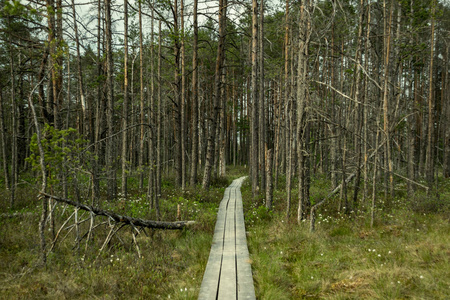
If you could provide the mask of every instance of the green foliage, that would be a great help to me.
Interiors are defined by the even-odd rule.
[[[66,130],[57,130],[52,126],[45,124],[42,134],[41,144],[42,144],[44,151],[44,159],[48,177],[49,184],[53,185],[58,184],[60,180],[59,176],[61,172],[65,172],[72,176],[76,176],[76,171],[81,167],[89,164],[89,159],[92,154],[86,150],[87,141],[75,130],[77,129],[70,128]],[[30,148],[30,156],[25,160],[31,164],[34,170],[40,170],[40,159],[41,155],[39,152],[36,133],[31,137]]]
[[[21,1],[15,0],[11,1],[5,1],[4,5],[3,3],[3,8],[1,11],[1,17],[10,16],[20,16],[24,14],[25,13],[25,9],[24,5],[19,2]]]

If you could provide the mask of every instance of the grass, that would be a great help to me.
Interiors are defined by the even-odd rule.
[[[250,200],[251,196],[250,186],[247,182],[243,188],[243,199],[246,199],[246,220],[248,235],[248,242],[254,277],[257,299],[450,299],[450,227],[447,210],[430,212],[430,210],[417,209],[417,204],[403,198],[392,201],[392,207],[384,207],[379,203],[375,227],[370,227],[370,215],[368,209],[362,205],[359,211],[348,216],[336,212],[336,205],[333,201],[318,212],[317,230],[310,234],[308,222],[298,225],[293,218],[287,222],[285,218],[283,191],[275,191],[275,209],[271,212],[262,212],[260,204]],[[448,191],[441,194],[441,201],[446,202],[441,207],[449,207],[446,199]],[[423,198],[414,201],[430,201]],[[318,183],[322,190],[323,181]]]
[[[182,191],[174,187],[172,179],[168,178],[164,182],[160,204],[162,219],[175,222],[179,205],[181,220],[195,220],[196,224],[188,229],[179,231],[151,230],[142,231],[137,237],[141,258],[132,242],[133,238],[129,227],[122,228],[105,250],[100,253],[99,251],[110,229],[107,224],[99,225],[85,252],[85,238],[76,249],[75,231],[63,230],[57,245],[49,255],[47,265],[42,267],[39,257],[40,250],[38,232],[39,215],[41,210],[40,203],[36,199],[36,190],[23,188],[18,191],[15,211],[35,213],[14,218],[0,219],[0,299],[168,299],[196,299],[209,255],[218,205],[223,196],[224,189],[231,181],[227,177],[214,180],[209,191],[202,190],[199,186]],[[133,217],[154,218],[155,212],[149,208],[145,195],[132,192],[127,200],[122,198],[112,202],[103,201],[102,207]],[[71,207],[56,206],[56,231],[73,211]],[[0,197],[0,213],[13,213],[8,207],[8,196],[6,191],[2,191]],[[89,221],[79,225],[80,233],[88,232]],[[89,214],[80,212],[79,220],[89,218]],[[107,218],[97,217],[94,224],[105,222]],[[48,244],[51,240],[52,232],[46,232]],[[66,226],[74,224],[73,218]]]
[[[338,200],[332,200],[317,211],[317,230],[310,234],[307,222],[298,225],[293,214],[288,222],[285,217],[285,193],[280,175],[279,189],[274,192],[274,211],[265,210],[263,197],[252,201],[249,181],[244,181],[243,194],[248,239],[257,299],[450,299],[450,259],[449,218],[450,182],[442,181],[440,199],[417,193],[414,199],[407,199],[403,192],[386,207],[379,196],[374,227],[370,227],[369,203],[360,203],[358,210],[349,215],[337,212]],[[161,201],[162,220],[176,220],[179,205],[182,220],[197,220],[196,226],[180,231],[148,230],[137,236],[141,258],[132,242],[132,237],[130,228],[123,228],[100,255],[99,250],[109,230],[106,224],[99,226],[85,252],[85,239],[76,250],[73,230],[57,244],[53,252],[49,254],[47,267],[40,266],[38,228],[40,205],[35,199],[36,191],[22,186],[18,191],[16,211],[28,213],[22,217],[0,219],[0,299],[169,299],[197,299],[211,244],[218,205],[223,196],[224,189],[233,179],[245,174],[247,170],[235,168],[229,171],[226,178],[220,178],[212,182],[212,188],[208,191],[202,190],[199,186],[182,191],[174,187],[174,177],[164,179]],[[140,195],[134,184],[129,199],[102,203],[106,208],[136,217],[154,218],[154,211],[150,210],[145,195]],[[328,181],[323,177],[312,180],[311,196],[316,202],[330,190]],[[74,210],[62,207],[57,208],[57,229]],[[2,191],[0,195],[0,213],[13,213],[7,207],[8,192]],[[294,188],[292,195],[294,212],[297,192]],[[87,222],[80,225],[80,232],[86,232]],[[79,219],[88,218],[80,213]],[[96,224],[106,220],[98,218]],[[52,233],[47,232],[48,242]]]

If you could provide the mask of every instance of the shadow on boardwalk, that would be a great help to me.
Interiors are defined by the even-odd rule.
[[[224,197],[220,204],[211,250],[202,283],[199,295],[199,299],[203,300],[220,299],[256,299],[253,282],[251,267],[247,245],[242,202],[242,197],[240,189],[245,177],[242,177],[233,181],[232,183],[225,191]]]

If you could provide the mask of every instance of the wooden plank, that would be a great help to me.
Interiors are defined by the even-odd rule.
[[[237,266],[237,281],[238,295],[237,299],[256,299],[253,280],[251,267],[251,263],[248,250],[243,212],[242,197],[240,190],[239,190],[236,196],[236,244]]]
[[[256,299],[254,289],[248,250],[247,246],[242,203],[242,197],[240,189],[245,176],[234,181],[225,191],[225,195],[220,204],[216,224],[211,250],[200,291],[199,299],[227,299]]]
[[[224,244],[220,279],[219,286],[218,295],[217,299],[222,300],[236,299],[237,296],[236,291],[236,258],[235,247],[236,243],[235,226],[235,192],[236,188],[232,187],[234,188],[230,191],[231,195],[227,208],[226,226],[225,227]]]
[[[224,239],[223,239],[226,217],[226,208],[228,204],[230,197],[230,190],[228,187],[225,192],[224,197],[220,203],[215,228],[210,254],[205,271],[199,295],[199,299],[216,299],[217,295],[218,284],[219,282],[221,269],[223,248]]]

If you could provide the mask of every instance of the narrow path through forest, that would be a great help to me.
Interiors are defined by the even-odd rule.
[[[211,250],[209,258],[204,275],[199,295],[199,299],[203,300],[220,299],[255,299],[255,293],[252,274],[247,245],[241,192],[240,188],[245,178],[246,177],[242,177],[233,181],[232,183],[225,191],[224,197],[220,204],[215,229]]]

